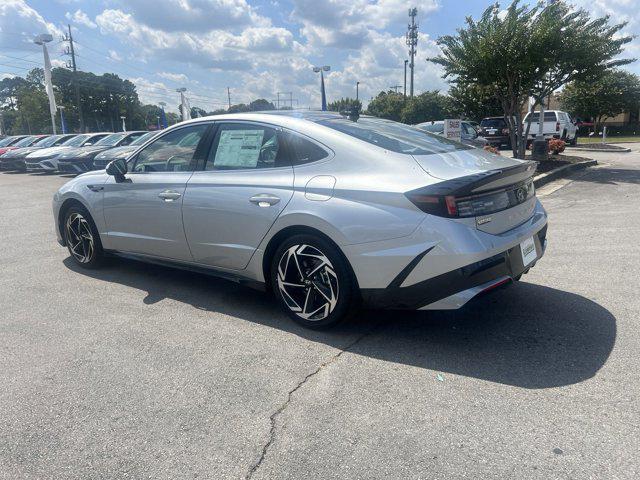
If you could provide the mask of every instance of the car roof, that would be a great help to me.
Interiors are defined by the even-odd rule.
[[[347,118],[338,112],[311,110],[273,110],[271,111],[266,111],[226,114],[206,116],[181,122],[171,127],[193,124],[202,122],[219,121],[228,121],[237,120],[263,122],[285,127],[289,127],[294,128],[298,126],[302,127],[310,122],[316,124],[324,120],[339,119]],[[360,115],[360,118],[365,118],[373,120],[390,121],[376,117],[365,115]]]

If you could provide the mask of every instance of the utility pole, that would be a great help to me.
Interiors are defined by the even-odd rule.
[[[68,36],[63,40],[69,42],[69,50],[65,53],[71,56],[71,65],[73,73],[73,80],[75,95],[76,106],[78,110],[79,122],[81,132],[85,131],[84,119],[83,116],[82,107],[80,101],[79,85],[78,85],[76,60],[73,39],[70,24],[68,24]]]
[[[405,59],[404,62],[404,96],[406,99],[407,93],[407,68],[408,60]]]
[[[398,92],[398,89],[402,87],[401,85],[393,85],[395,86],[390,86],[389,89],[393,89],[397,95]]]
[[[231,106],[231,102],[230,87],[227,87],[228,99],[228,107],[230,110]]]
[[[359,86],[360,82],[358,80],[356,83],[356,101],[360,100],[359,99]]]
[[[414,97],[414,59],[417,51],[416,49],[418,41],[418,26],[415,22],[415,18],[417,15],[417,8],[411,8],[409,11],[409,15],[411,22],[408,26],[408,30],[406,34],[406,44],[409,48],[410,64],[409,62],[410,72],[410,97]]]

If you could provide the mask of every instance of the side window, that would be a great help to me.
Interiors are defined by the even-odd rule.
[[[273,128],[247,123],[224,123],[219,126],[205,166],[205,170],[228,170],[270,168],[290,165],[282,142],[282,135]]]
[[[180,128],[164,135],[142,150],[136,157],[132,172],[140,173],[143,172],[171,172],[192,171],[194,168],[192,162],[198,145],[209,125],[202,124],[188,127]]]
[[[320,160],[324,158],[328,157],[329,153],[321,147],[299,135],[289,133],[287,136],[287,141],[291,151],[293,163],[295,165],[300,165]]]

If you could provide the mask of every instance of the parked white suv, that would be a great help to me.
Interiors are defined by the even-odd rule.
[[[554,110],[544,111],[543,130],[545,138],[558,138],[568,142],[571,145],[576,146],[578,135],[578,129],[570,117],[568,113]],[[538,133],[540,112],[536,111],[537,112],[529,113],[525,116],[522,127],[526,130],[527,123],[531,116],[531,126],[529,131],[528,140],[533,140]]]

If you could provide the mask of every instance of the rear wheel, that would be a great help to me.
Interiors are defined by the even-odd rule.
[[[577,144],[578,137],[578,133],[577,130],[573,138],[569,143],[569,145],[574,146],[578,145]]]
[[[64,219],[64,231],[65,241],[71,257],[78,266],[89,269],[98,267],[102,262],[104,256],[102,247],[98,233],[94,223],[90,215],[86,209],[78,205],[74,205],[66,211]]]
[[[294,321],[308,328],[321,329],[334,325],[348,317],[356,311],[358,298],[356,284],[349,266],[336,247],[326,240],[314,235],[303,234],[293,236],[283,242],[278,248],[272,260],[271,271],[271,286],[282,308]]]

